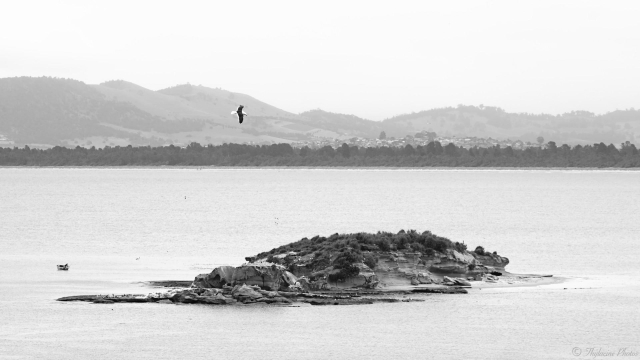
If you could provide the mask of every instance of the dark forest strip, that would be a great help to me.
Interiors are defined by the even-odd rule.
[[[635,145],[627,143],[618,148],[613,145],[597,144],[571,147],[567,145],[558,146],[552,141],[543,148],[528,148],[523,150],[497,146],[486,148],[461,148],[452,143],[443,146],[436,141],[423,146],[385,147],[360,147],[344,144],[337,149],[327,146],[317,149],[292,147],[288,144],[258,145],[229,144],[203,146],[195,142],[184,148],[173,146],[157,147],[143,146],[139,147],[69,148],[57,146],[51,149],[11,148],[0,148],[0,166],[211,166],[294,166],[317,167],[525,167],[630,168],[640,167],[640,155]]]

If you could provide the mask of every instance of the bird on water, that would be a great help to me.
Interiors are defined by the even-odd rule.
[[[248,114],[244,113],[243,110],[244,106],[243,105],[239,105],[236,111],[232,111],[231,114],[233,114],[237,115],[240,124],[244,123],[243,122],[243,120],[244,116],[248,116]]]

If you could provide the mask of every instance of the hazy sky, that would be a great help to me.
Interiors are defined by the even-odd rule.
[[[315,2],[243,1],[45,1],[14,1],[3,4],[0,16],[0,77],[47,76],[72,78],[92,84],[120,78],[154,90],[188,82],[248,94],[277,107],[296,113],[317,108],[378,120],[404,113],[460,104],[499,106],[510,112],[560,113],[581,108],[598,113],[640,106],[640,1],[402,1],[319,1]]]

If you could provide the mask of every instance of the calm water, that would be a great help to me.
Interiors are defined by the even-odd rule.
[[[623,347],[640,353],[640,283],[638,276],[640,253],[640,172],[606,171],[379,170],[271,169],[41,169],[1,168],[0,177],[0,358],[37,359],[138,358],[321,359],[428,359],[528,359],[589,358],[587,347],[616,352]],[[511,259],[508,269],[515,272],[549,273],[569,279],[564,283],[542,287],[474,290],[468,296],[425,295],[426,302],[346,307],[227,307],[145,304],[104,305],[54,302],[60,296],[102,293],[147,293],[153,290],[136,282],[148,280],[189,279],[222,264],[238,265],[248,256],[302,238],[334,232],[429,230],[472,247],[481,245]],[[70,263],[70,272],[56,272],[55,264]],[[576,358],[572,353],[575,347],[584,352]]]

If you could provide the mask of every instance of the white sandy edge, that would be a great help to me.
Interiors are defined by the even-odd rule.
[[[560,284],[568,279],[561,277],[548,277],[536,275],[527,275],[505,274],[506,275],[498,276],[496,282],[482,281],[470,281],[471,285],[471,288],[475,289],[488,288],[500,288],[523,287],[527,287]]]

